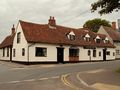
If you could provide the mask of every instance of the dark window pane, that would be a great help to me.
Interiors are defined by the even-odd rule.
[[[79,56],[79,49],[69,49],[69,56]]]
[[[35,56],[47,56],[47,49],[46,48],[42,48],[36,47],[36,51]]]

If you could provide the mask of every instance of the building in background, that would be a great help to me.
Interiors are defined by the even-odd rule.
[[[120,33],[116,27],[116,22],[112,22],[112,27],[101,26],[98,32],[98,33],[103,34],[105,34],[108,38],[112,44],[114,44],[116,48],[115,47],[116,53],[115,55],[116,59],[120,59]],[[118,21],[118,27],[120,27],[120,18]]]

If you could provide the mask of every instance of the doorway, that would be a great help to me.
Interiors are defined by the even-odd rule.
[[[64,61],[64,48],[58,47],[57,48],[57,62],[59,63],[63,63]]]
[[[106,49],[107,48],[103,49],[103,61],[106,61]]]

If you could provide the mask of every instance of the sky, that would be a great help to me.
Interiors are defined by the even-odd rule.
[[[100,18],[105,19],[111,22],[116,21],[120,18],[120,11],[118,12],[113,12],[113,13],[101,16],[97,13],[99,12],[91,13],[90,9],[91,4],[97,0],[0,0],[0,41],[1,43],[6,36],[11,34],[11,29],[13,24],[16,26],[19,20],[27,21],[37,23],[43,24],[47,24],[50,16],[54,16],[58,25],[61,25],[69,27],[77,28],[81,28],[86,21],[92,19],[96,18]]]

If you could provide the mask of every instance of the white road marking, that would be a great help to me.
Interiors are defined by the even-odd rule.
[[[5,82],[8,83],[18,83],[22,81],[11,81],[9,82]]]
[[[84,85],[88,87],[90,86],[86,83],[86,82],[81,79],[79,75],[80,73],[77,74],[77,79]]]
[[[27,80],[22,80],[24,81],[28,81],[26,82],[32,81],[36,81],[36,79],[29,79]]]
[[[50,78],[39,78],[41,79],[37,79],[40,80],[46,80]]]
[[[55,77],[50,77],[53,79],[59,78],[59,76],[53,76]]]

